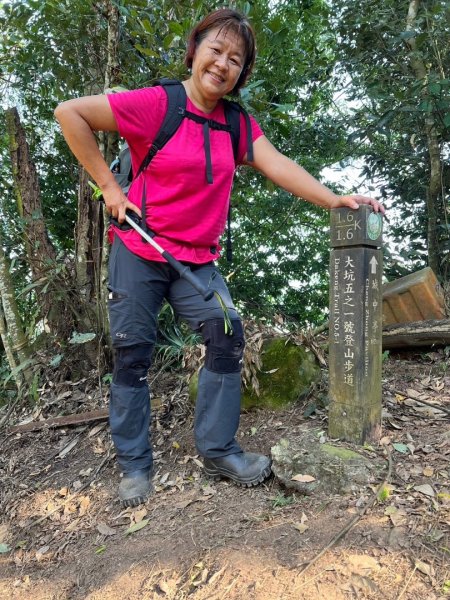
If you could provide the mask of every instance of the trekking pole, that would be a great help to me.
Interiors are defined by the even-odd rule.
[[[214,295],[214,290],[208,289],[195,275],[188,266],[184,265],[176,259],[167,251],[162,248],[153,238],[156,234],[152,231],[142,229],[130,215],[126,213],[125,217],[125,221],[144,239],[176,270],[178,274],[192,285],[194,289],[200,293],[205,301],[210,300]]]
[[[149,229],[145,230],[135,221],[141,218],[128,208],[125,215],[125,221],[163,257],[176,271],[179,275],[187,281],[197,290],[206,302],[215,296],[220,305],[224,315],[224,322],[225,332],[228,336],[233,334],[233,329],[228,310],[222,298],[217,290],[208,289],[191,270],[188,266],[181,263],[167,251],[162,248],[153,238],[157,234]],[[101,193],[98,187],[89,182],[90,187],[94,190],[94,198],[104,203]],[[136,215],[134,220],[130,215]]]
[[[125,220],[132,228],[156,250],[160,253],[163,258],[176,270],[178,274],[192,285],[196,291],[200,293],[205,301],[210,300],[214,295],[219,303],[224,314],[224,318],[225,334],[233,335],[233,330],[227,307],[226,306],[218,291],[209,289],[203,285],[203,283],[195,275],[188,266],[184,265],[172,256],[168,251],[163,249],[153,238],[156,234],[151,230],[147,229],[147,232],[140,227],[132,217],[126,213]],[[135,215],[134,211],[132,214]]]

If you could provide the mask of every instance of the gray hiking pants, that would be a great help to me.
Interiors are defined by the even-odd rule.
[[[165,299],[171,304],[177,316],[187,321],[193,330],[201,333],[207,346],[205,366],[200,370],[195,415],[194,434],[198,453],[208,459],[240,452],[240,448],[235,438],[240,416],[240,365],[243,348],[243,337],[239,345],[239,358],[226,359],[222,367],[220,354],[229,355],[229,348],[221,352],[221,346],[229,346],[230,342],[221,335],[205,335],[215,325],[220,334],[218,319],[223,323],[223,312],[215,297],[205,302],[202,296],[168,264],[145,260],[130,252],[116,235],[109,260],[109,310],[111,333],[116,357],[110,399],[110,425],[119,465],[123,472],[152,468],[152,452],[149,436],[150,414],[150,398],[146,378],[157,333],[158,314]],[[205,265],[191,266],[204,285],[217,290],[228,308],[230,317],[242,332],[242,326],[225,283],[212,262]]]

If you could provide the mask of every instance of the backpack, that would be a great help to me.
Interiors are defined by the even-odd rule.
[[[206,177],[208,184],[213,183],[213,178],[209,136],[209,129],[217,129],[230,132],[234,156],[236,160],[239,145],[240,133],[240,113],[244,115],[247,127],[247,153],[249,161],[253,161],[252,129],[249,116],[246,110],[237,103],[223,99],[226,124],[216,122],[186,110],[187,98],[184,87],[180,81],[164,78],[154,84],[162,86],[167,96],[167,111],[162,124],[136,174],[136,178],[148,167],[154,157],[175,134],[185,117],[196,122],[203,127],[205,145],[206,167]],[[130,151],[128,146],[125,142],[117,159],[112,163],[110,168],[117,182],[126,195],[130,187],[133,177]],[[226,256],[228,261],[232,260],[231,230],[231,203],[230,205],[227,220],[227,233]],[[143,198],[141,210],[143,228],[147,230],[146,221],[146,206]]]

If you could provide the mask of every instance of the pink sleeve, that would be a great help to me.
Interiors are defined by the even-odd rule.
[[[167,110],[167,95],[161,86],[147,88],[111,94],[107,96],[118,127],[119,135],[126,140],[130,148],[133,161],[133,169],[137,168],[145,157],[149,148],[161,125]]]
[[[242,164],[244,156],[247,152],[247,127],[246,120],[243,114],[241,112],[240,119],[240,134],[238,152],[238,157],[237,164]],[[251,124],[252,134],[252,141],[255,142],[258,138],[264,134],[261,128],[255,119],[249,114]]]

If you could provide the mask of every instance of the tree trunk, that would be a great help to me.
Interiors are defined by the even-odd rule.
[[[35,166],[31,159],[30,152],[25,133],[20,121],[20,117],[16,108],[6,109],[6,116],[15,192],[17,200],[18,212],[24,223],[24,240],[28,264],[30,268],[33,281],[43,285],[50,281],[54,283],[58,281],[56,254],[55,250],[49,239],[43,216],[39,182]],[[57,299],[65,286],[62,281],[58,288],[53,285],[46,285],[44,293],[38,286],[36,290],[42,311],[45,326],[56,336],[65,339],[72,328],[71,323],[70,303],[65,299]]]
[[[9,262],[5,256],[2,244],[0,239],[0,296],[1,300],[0,311],[0,335],[4,346],[7,360],[19,390],[23,383],[31,381],[31,374],[27,366],[28,362],[31,357],[31,350],[23,330],[10,273]],[[16,370],[21,364],[24,367],[18,373]]]
[[[121,83],[121,75],[118,57],[119,41],[119,13],[117,8],[111,0],[106,1],[108,23],[107,42],[107,61],[104,84],[104,93]],[[115,132],[107,132],[104,137],[103,143],[104,147],[104,155],[106,161],[109,165],[117,155],[118,151],[118,134]]]
[[[383,328],[383,349],[389,349],[415,347],[438,345],[443,346],[450,345],[450,319],[443,319],[441,320],[432,320],[406,323],[408,324],[393,325]]]
[[[15,357],[11,342],[8,335],[6,323],[4,315],[2,303],[0,301],[0,335],[2,342],[7,361],[14,380],[16,384],[18,390],[20,390],[22,386],[23,380],[23,374],[16,371],[18,364]]]
[[[92,191],[88,184],[89,177],[85,170],[80,168],[78,200],[78,217],[76,231],[76,271],[77,283],[82,295],[86,309],[83,319],[83,325],[86,331],[91,330],[96,332],[99,344],[98,351],[102,363],[110,363],[110,355],[109,325],[107,313],[107,260],[109,248],[107,236],[107,216],[102,206],[92,200]],[[119,33],[119,16],[118,9],[111,0],[105,0],[103,4],[104,9],[99,13],[107,19],[106,68],[103,84],[104,91],[119,83],[118,49]],[[108,165],[118,153],[118,135],[114,132],[107,133],[100,132],[99,137],[100,148]]]
[[[441,263],[438,230],[438,209],[441,190],[442,161],[441,148],[439,143],[435,121],[432,113],[428,112],[425,117],[424,124],[424,130],[426,135],[429,158],[430,172],[426,198],[427,216],[427,233],[428,263],[435,273],[442,275],[443,271]],[[410,64],[415,76],[422,83],[422,90],[421,95],[424,100],[430,100],[427,84],[428,77],[427,68],[420,54],[417,50],[415,37],[410,37],[406,42],[410,50]],[[406,24],[406,31],[413,31],[414,29],[421,0],[410,0]]]
[[[104,85],[104,91],[107,92],[111,88],[120,84],[121,80],[120,70],[118,57],[119,43],[119,12],[115,3],[110,0],[105,1],[107,13],[108,26],[107,35],[107,62]],[[107,342],[111,350],[111,342],[109,336],[109,323],[107,313],[108,289],[107,291],[109,245],[107,233],[108,223],[106,211],[103,209],[104,222],[105,228],[103,238],[102,260],[100,270],[99,305],[102,309],[104,314],[104,324],[103,331],[108,334]],[[118,155],[118,132],[104,132],[102,140],[103,151],[107,164],[111,164],[112,160]]]
[[[100,278],[99,273],[101,262],[103,239],[103,214],[98,202],[92,200],[92,190],[88,184],[89,176],[85,169],[80,168],[79,175],[78,204],[78,216],[75,237],[76,264],[75,268],[77,285],[80,297],[82,309],[80,317],[79,330],[83,332],[95,332],[97,337],[97,344],[87,344],[85,348],[89,356],[90,362],[94,368],[97,363],[99,349],[98,342],[104,327],[105,316],[99,301]]]

